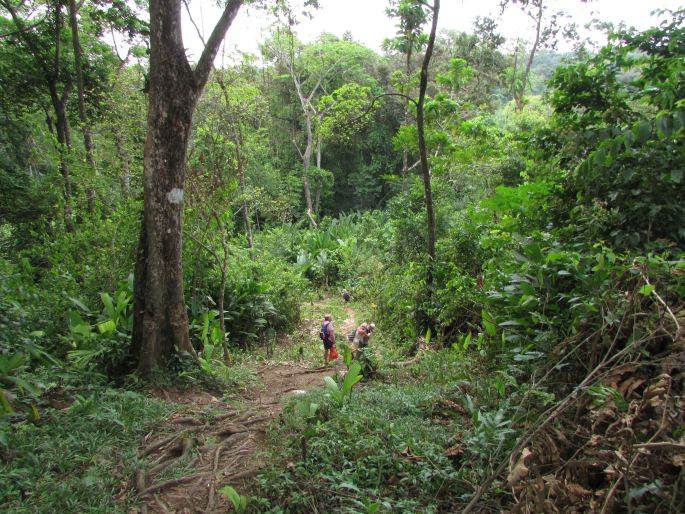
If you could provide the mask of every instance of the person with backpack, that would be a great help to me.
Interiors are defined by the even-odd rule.
[[[324,321],[319,332],[319,338],[323,341],[324,349],[324,364],[327,364],[328,362],[337,358],[337,353],[335,350],[335,330],[332,322],[332,318],[331,314],[326,314],[324,317]],[[333,357],[333,352],[336,353],[336,357]]]

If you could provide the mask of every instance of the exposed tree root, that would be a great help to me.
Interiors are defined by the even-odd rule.
[[[165,514],[170,512],[170,508],[169,507],[166,503],[162,501],[159,495],[155,494],[153,497],[155,501],[155,502],[162,512]]]
[[[166,488],[172,487],[178,485],[184,484],[196,480],[203,478],[203,475],[192,475],[169,480],[149,487],[144,490],[139,494],[141,497],[154,492],[161,491]]]
[[[140,494],[140,492],[146,489],[146,474],[144,469],[140,468],[136,471],[136,488],[139,494]]]
[[[251,408],[244,411],[229,409],[216,416],[205,418],[198,414],[198,406],[208,404],[211,400],[201,393],[184,400],[184,405],[192,405],[176,419],[170,418],[165,422],[161,436],[150,435],[140,449],[140,457],[147,461],[146,469],[142,468],[137,475],[135,486],[141,502],[148,502],[147,508],[156,512],[200,512],[219,513],[228,510],[227,500],[217,493],[218,489],[228,483],[236,483],[255,475],[261,466],[250,458],[259,447],[265,424],[275,418],[281,410],[281,399],[286,389],[307,389],[321,385],[321,375],[335,371],[329,366],[310,371],[287,363],[269,366],[268,371],[259,375],[265,381],[266,390],[251,398]],[[187,475],[169,480],[163,480],[160,475],[168,472],[171,468],[176,475]],[[225,405],[217,404],[212,400],[212,408]]]

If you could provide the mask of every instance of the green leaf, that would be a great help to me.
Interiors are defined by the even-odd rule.
[[[670,137],[673,133],[673,119],[669,116],[663,116],[656,119],[656,124],[659,135],[666,138]]]
[[[18,369],[28,362],[28,356],[24,354],[15,354],[8,357],[6,356],[0,355],[0,379],[4,375],[8,375],[14,370]]]
[[[376,502],[367,506],[367,513],[370,514],[374,514],[378,511],[382,504],[378,502]]]
[[[98,323],[96,326],[100,334],[108,334],[112,333],[116,330],[116,326],[115,322],[111,319]]]
[[[80,309],[84,312],[90,314],[90,309],[83,303],[79,300],[75,298],[69,296],[69,300]]]
[[[464,339],[463,346],[464,349],[468,349],[469,346],[471,341],[472,336],[471,332],[468,332],[468,333]]]
[[[345,365],[348,370],[353,360],[353,354],[349,346],[345,345],[343,348],[343,361]]]
[[[113,304],[113,301],[111,297],[108,293],[100,293],[101,300],[105,307],[106,312],[110,319],[115,320],[117,319],[117,315],[116,310]]]
[[[483,326],[487,333],[493,338],[496,334],[496,328],[495,321],[492,315],[487,311],[483,308],[482,313],[482,318]]]
[[[640,144],[644,143],[651,138],[651,125],[646,122],[637,122],[633,127],[633,133]]]
[[[354,483],[350,482],[343,482],[339,484],[338,488],[343,489],[348,489],[356,492],[360,492],[360,490]]]
[[[13,383],[18,386],[24,389],[34,395],[38,396],[42,393],[39,387],[27,381],[22,378],[14,376],[6,376],[3,380]]]
[[[334,379],[327,375],[324,379],[325,384],[332,398],[338,402],[341,406],[343,403],[343,395]]]
[[[654,285],[650,285],[644,284],[639,291],[639,293],[645,296],[647,296],[651,294],[655,289]]]
[[[342,395],[343,397],[350,393],[353,386],[361,380],[363,379],[363,375],[361,373],[361,366],[358,362],[354,362],[348,371],[342,386]]]
[[[500,327],[517,326],[521,326],[521,323],[515,320],[508,320],[498,324]]]
[[[0,389],[0,406],[2,409],[0,412],[9,413],[13,413],[14,411],[11,405],[7,399],[4,394],[4,390]]]
[[[248,499],[246,496],[241,495],[231,486],[225,486],[218,492],[223,495],[229,499],[233,505],[235,510],[240,513],[245,511],[247,507]]]

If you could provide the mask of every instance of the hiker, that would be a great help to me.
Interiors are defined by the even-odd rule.
[[[356,358],[360,348],[368,347],[369,338],[371,334],[375,331],[376,326],[372,323],[368,324],[363,322],[362,324],[355,332],[353,340],[353,356]]]
[[[349,292],[347,290],[343,290],[342,296],[345,303],[349,302],[351,297]]]
[[[329,313],[324,316],[324,321],[319,332],[319,337],[322,339],[324,347],[324,364],[327,364],[331,360],[335,360],[332,356],[332,350],[335,351],[335,331],[332,322],[332,317]]]

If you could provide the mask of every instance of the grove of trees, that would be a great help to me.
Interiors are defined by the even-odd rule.
[[[685,10],[654,12],[654,27],[644,31],[604,24],[606,46],[559,53],[556,44],[578,35],[553,0],[503,1],[502,12],[523,11],[531,22],[531,34],[510,42],[499,34],[496,20],[480,16],[469,33],[441,29],[440,0],[388,0],[387,11],[398,31],[378,52],[349,37],[323,32],[311,43],[298,37],[295,13],[286,2],[227,0],[197,62],[189,62],[180,29],[185,0],[152,0],[148,3],[96,0],[0,0],[0,483],[0,511],[123,512],[141,500],[121,483],[134,483],[136,470],[159,466],[136,453],[140,440],[176,408],[160,399],[159,390],[206,390],[235,402],[252,387],[265,360],[320,365],[320,342],[311,337],[311,307],[350,290],[357,315],[377,323],[378,333],[358,360],[365,379],[349,399],[319,390],[288,403],[272,426],[262,473],[243,488],[248,510],[256,512],[683,512],[685,399],[682,351],[685,333]],[[240,8],[276,20],[259,52],[218,56]]]

